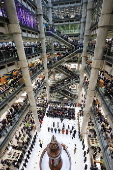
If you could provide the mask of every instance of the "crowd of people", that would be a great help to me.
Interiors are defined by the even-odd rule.
[[[11,129],[15,124],[15,121],[16,123],[21,115],[22,110],[26,107],[26,103],[24,102],[22,103],[14,103],[8,110],[5,114],[3,118],[1,118],[0,123],[0,137],[1,141],[0,139],[1,143],[2,143],[2,142],[7,135]]]
[[[0,102],[2,102],[2,100],[6,99],[8,96],[10,94],[17,89],[17,88],[20,84],[19,80],[22,78],[22,73],[20,69],[16,69],[18,70],[13,70],[8,73],[1,76],[0,79],[0,85],[1,83],[0,88]]]
[[[113,102],[112,104],[113,96],[113,76],[106,71],[104,70],[100,70],[99,73],[97,82],[97,86],[98,88],[101,92],[101,95],[102,93],[104,97],[108,97],[106,98],[109,99],[109,103],[107,99],[107,103],[106,101],[107,105],[109,105],[112,110],[113,108]],[[89,84],[89,80],[87,76],[85,76],[84,79],[84,83],[83,83],[85,88],[87,89]],[[105,100],[105,98],[103,99]]]
[[[0,167],[4,170],[19,169],[20,166],[23,160],[25,153],[27,158],[24,160],[23,164],[24,168],[27,161],[28,158],[29,160],[29,156],[32,149],[32,145],[28,150],[28,147],[31,141],[33,135],[36,128],[32,113],[30,112],[29,111],[23,120],[19,127],[14,134],[12,138],[2,154],[3,158],[1,158],[1,160]]]
[[[113,100],[113,76],[106,71],[99,71],[98,82],[98,87],[99,85],[99,81],[102,80],[103,80],[103,83],[101,87],[101,91],[103,91],[105,96],[106,96],[111,100]]]
[[[40,127],[43,122],[43,119],[45,115],[46,109],[48,105],[47,100],[46,101],[44,97],[40,97],[42,98],[38,98],[36,101],[37,110],[38,118],[40,123]]]
[[[0,48],[0,61],[10,59],[8,58],[18,57],[17,53],[17,49],[14,43],[10,44],[11,43],[5,45],[4,43]],[[39,54],[41,51],[41,44],[40,43],[38,44],[24,44],[24,48],[25,52],[26,55],[37,54]]]
[[[113,158],[113,136],[112,129],[108,121],[108,120],[102,112],[100,108],[100,104],[94,101],[93,104],[94,102],[93,106],[94,104],[94,111],[99,128],[100,126],[102,137],[103,137],[103,141],[107,144],[107,148],[110,156],[112,160]]]
[[[12,93],[23,83],[24,83],[24,80],[22,78],[22,74],[21,69],[15,69],[11,71],[6,74],[2,75],[0,78],[0,104],[3,100],[7,99],[8,96]],[[29,66],[30,75],[32,76],[33,75],[38,71],[43,68],[41,63],[39,62],[38,62],[34,65],[33,63],[32,66]]]
[[[48,116],[46,117],[50,117],[57,118],[55,117],[62,119],[66,119],[64,118],[69,119],[71,119],[69,120],[74,119],[75,119],[75,109],[74,108],[62,107],[59,106],[58,108],[57,105],[50,105],[48,110],[46,114]]]
[[[110,56],[112,56],[113,52],[112,53],[113,43],[113,38],[110,40],[106,40],[106,42],[104,48],[104,54],[106,54]],[[88,48],[89,49],[91,50],[94,51],[96,42],[94,41],[90,42],[89,41]]]

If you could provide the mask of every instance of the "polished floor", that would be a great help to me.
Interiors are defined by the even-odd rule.
[[[35,169],[39,170],[39,164],[40,156],[43,150],[51,140],[52,135],[54,134],[58,142],[61,143],[65,144],[68,148],[67,149],[71,157],[71,161],[72,165],[71,170],[79,169],[80,170],[84,170],[85,163],[84,162],[83,152],[84,150],[82,150],[82,144],[78,136],[78,130],[77,119],[75,120],[70,120],[66,119],[61,123],[60,119],[58,118],[49,118],[45,116],[40,133],[38,134],[35,146],[30,156],[30,158],[26,168],[24,169],[27,170],[35,170]],[[67,128],[69,124],[71,130],[72,126],[74,126],[74,127],[77,131],[76,135],[74,139],[72,139],[72,135],[68,134],[68,135],[59,133],[57,132],[58,133],[52,132],[54,133],[48,132],[48,131],[47,127],[51,127],[53,126],[53,122],[55,122],[55,127],[57,127],[57,122],[59,122],[59,126],[62,130],[63,123],[65,124],[65,128]],[[61,170],[69,170],[69,161],[66,153],[63,150],[62,155],[63,165]],[[42,163],[42,170],[50,170],[48,165],[48,161],[49,159],[46,152],[43,158]],[[88,170],[90,169],[90,159],[88,154],[87,156],[87,160],[86,164],[88,165]],[[43,144],[41,149],[39,145],[39,140],[41,140]],[[76,150],[76,153],[74,155],[74,151],[75,143],[77,148]],[[75,112],[76,115],[79,109],[80,108],[76,108],[75,110],[76,114]],[[87,150],[87,145],[84,149]],[[86,144],[87,143],[85,140],[85,146]]]

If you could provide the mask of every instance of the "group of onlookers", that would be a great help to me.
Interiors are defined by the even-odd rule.
[[[110,57],[113,53],[112,50],[113,52],[113,38],[110,40],[106,40],[104,48],[104,54],[110,55]],[[94,51],[96,43],[95,41],[91,41],[93,42],[89,42],[88,46],[88,50],[89,49]]]
[[[97,121],[98,125],[100,126],[101,132],[103,139],[103,140],[107,145],[111,159],[113,159],[113,141],[112,143],[113,139],[113,134],[112,129],[108,121],[108,120],[102,112],[100,108],[100,105],[94,102],[94,111]]]
[[[18,70],[13,70],[8,73],[1,76],[0,79],[0,84],[1,82],[0,89],[0,102],[2,102],[2,100],[6,99],[10,93],[11,94],[14,90],[15,92],[15,90],[20,84],[19,80],[22,78],[22,73],[20,69],[16,69]]]
[[[29,158],[31,151],[32,147],[31,149],[28,149],[28,147],[32,138],[35,128],[36,129],[34,120],[33,116],[31,112],[28,112],[26,116],[24,118],[18,129],[17,129],[12,138],[5,149],[3,154],[1,158],[1,164],[0,166],[4,166],[1,168],[4,170],[19,169],[20,166],[23,160],[25,153],[26,155],[26,157],[23,163],[24,168],[27,165],[25,165],[27,161]],[[10,151],[10,157],[8,154]],[[4,159],[4,154],[5,156],[6,159]]]
[[[60,107],[61,106],[57,107],[57,105],[50,105],[48,110],[46,114],[48,116],[46,117],[50,117],[57,118],[55,117],[62,119],[66,119],[64,118],[69,119],[71,119],[69,120],[74,119],[75,119],[75,109],[74,108]]]

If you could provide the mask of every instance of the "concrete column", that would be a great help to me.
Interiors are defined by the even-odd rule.
[[[93,8],[93,4],[94,0],[88,0],[87,9],[87,15],[86,19],[85,32],[84,38],[83,49],[82,58],[82,62],[80,74],[80,80],[79,89],[79,93],[78,102],[82,101],[81,100],[81,95],[82,89],[84,78],[84,72],[86,63],[87,49],[90,36],[90,31],[92,16]]]
[[[52,13],[52,5],[51,0],[48,0],[48,13],[49,25],[52,25],[53,24]]]
[[[37,128],[38,132],[40,130],[38,118],[36,104],[33,92],[33,88],[31,82],[28,66],[28,65],[25,54],[23,43],[21,32],[20,26],[19,24],[17,15],[15,5],[14,0],[5,0],[5,4],[7,12],[9,19],[10,24],[9,25],[9,29],[11,34],[12,34],[14,42],[15,42],[17,49],[19,60],[19,67],[21,68],[22,72],[22,73],[26,87],[25,88],[28,95],[29,100],[30,104],[30,109],[32,112],[34,116],[35,121]]]
[[[99,20],[98,27],[96,43],[94,54],[94,59],[92,63],[92,68],[90,77],[89,82],[88,90],[86,100],[86,105],[84,109],[84,117],[81,132],[83,135],[86,131],[86,129],[88,120],[88,116],[87,116],[90,111],[92,105],[94,94],[95,96],[95,89],[97,82],[99,70],[100,67],[101,69],[103,53],[103,48],[104,48],[107,35],[108,29],[110,25],[112,22],[111,20],[113,16],[112,12],[113,10],[113,5],[110,4],[113,4],[113,0],[107,0],[109,1],[104,0],[102,5],[102,9],[101,16]]]
[[[52,5],[51,0],[48,0],[48,13],[49,25],[52,25],[53,24],[52,13]],[[53,59],[54,57],[54,49],[53,38],[51,38],[51,44],[50,42],[51,46],[51,52]]]
[[[85,27],[86,19],[87,5],[87,0],[83,0],[82,9],[82,15],[80,29],[80,43],[83,43],[84,35]]]
[[[42,50],[42,54],[44,67],[44,71],[46,84],[47,99],[48,102],[49,100],[49,88],[48,73],[47,62],[46,51],[45,36],[44,29],[43,20],[43,16],[42,7],[41,0],[36,0],[37,9],[37,13],[39,24],[39,30],[40,32],[39,37],[41,41]]]

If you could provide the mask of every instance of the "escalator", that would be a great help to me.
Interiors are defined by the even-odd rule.
[[[79,78],[77,77],[69,77],[71,78],[64,79],[61,81],[56,82],[55,85],[51,86],[50,88],[50,92],[53,93],[67,87],[68,86],[74,84],[78,84],[79,82]],[[77,76],[78,76],[78,75],[77,74]]]
[[[75,76],[76,73],[72,71],[69,69],[68,68],[68,67],[61,65],[60,65],[54,69],[58,70],[57,71],[61,72],[67,76],[73,76],[71,77]]]
[[[77,49],[77,50],[69,54],[68,52],[68,54],[63,56],[64,57],[59,58],[59,60],[52,62],[48,63],[48,69],[52,69],[59,66],[60,65],[70,59],[74,56],[78,55],[77,54],[82,52],[82,49]]]
[[[66,89],[64,89],[57,92],[59,93],[67,98],[71,99],[72,100],[77,99],[77,95],[76,95],[72,93]]]
[[[45,34],[47,36],[52,36],[54,38],[68,47],[73,47],[73,45],[69,42],[67,41],[62,37],[56,34],[51,31],[46,31]]]

